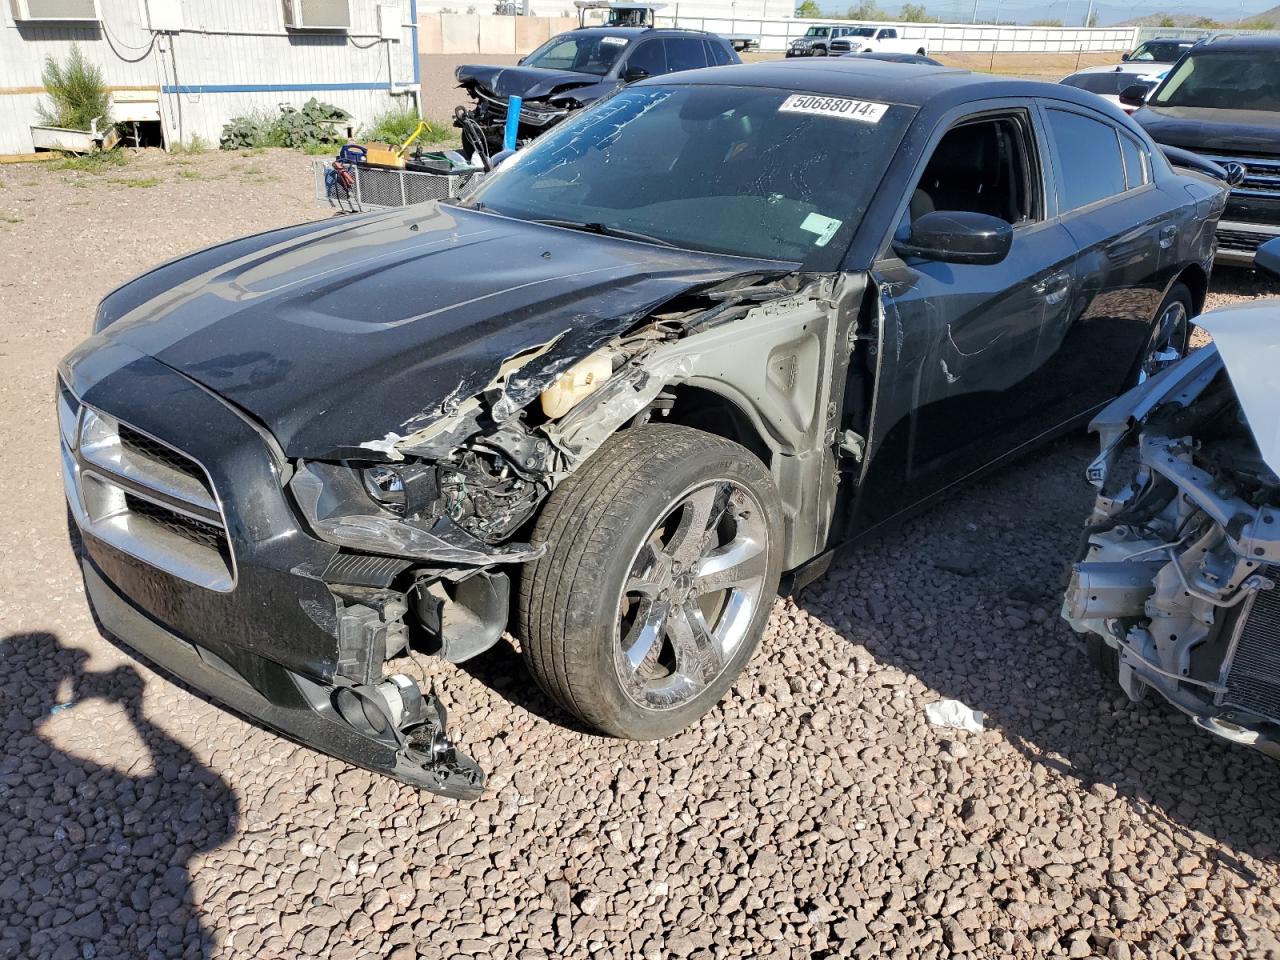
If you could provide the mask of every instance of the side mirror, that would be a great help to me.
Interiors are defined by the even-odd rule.
[[[1261,244],[1256,250],[1254,262],[1255,268],[1266,273],[1272,277],[1280,279],[1280,237]]]
[[[623,80],[627,83],[632,83],[649,78],[650,72],[641,67],[629,66],[625,71],[623,75]]]
[[[1119,95],[1119,100],[1122,105],[1134,107],[1141,107],[1145,104],[1146,98],[1149,93],[1151,88],[1145,84],[1133,84],[1123,89]]]
[[[1123,61],[1129,61],[1132,53],[1127,52],[1122,54],[1121,59]]]
[[[914,258],[950,263],[988,265],[999,263],[1005,259],[1011,249],[1013,230],[1010,224],[998,218],[970,211],[932,211],[912,221],[907,239],[895,241],[894,249],[903,259]]]

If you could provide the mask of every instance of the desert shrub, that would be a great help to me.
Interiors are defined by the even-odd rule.
[[[78,45],[74,43],[64,65],[51,57],[46,58],[41,80],[50,97],[50,105],[41,104],[36,108],[39,116],[45,125],[78,130],[90,130],[93,118],[102,118],[98,129],[104,129],[109,125],[110,109],[110,96],[100,69],[87,61]]]
[[[416,111],[400,109],[389,111],[377,117],[369,127],[362,131],[362,139],[389,144],[399,144],[404,142],[415,130],[421,118]],[[430,143],[451,139],[454,134],[450,123],[429,120],[419,142]]]
[[[311,98],[301,109],[282,103],[276,116],[259,111],[233,118],[224,125],[220,138],[220,148],[227,150],[273,146],[300,149],[341,143],[344,138],[337,133],[332,123],[349,120],[349,115],[338,107]]]

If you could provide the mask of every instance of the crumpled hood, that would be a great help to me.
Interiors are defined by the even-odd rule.
[[[1280,113],[1251,110],[1233,110],[1146,106],[1132,115],[1158,143],[1176,146],[1194,151],[1207,150],[1217,153],[1250,153],[1280,156]]]
[[[1280,476],[1280,299],[1273,298],[1215,310],[1197,317],[1195,322],[1211,334],[1250,429],[1257,443],[1264,463],[1276,474]]]
[[[464,65],[457,68],[456,77],[461,86],[474,84],[499,97],[519,96],[525,99],[536,99],[579,88],[599,85],[604,78],[591,74],[524,66],[502,66]]]
[[[688,291],[740,274],[779,270],[776,263],[694,253],[570,231],[432,203],[376,215],[310,224],[213,248],[158,268],[109,295],[101,310],[107,326],[68,355],[68,368],[115,345],[119,354],[148,354],[236,404],[265,425],[289,455],[314,459],[367,455],[366,443],[419,428],[436,417],[444,401],[465,398],[486,388],[506,358],[546,348],[521,374],[527,381],[542,372],[562,369],[625,330],[653,307]]]

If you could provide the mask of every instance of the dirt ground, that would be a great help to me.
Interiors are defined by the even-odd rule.
[[[67,537],[52,398],[54,364],[85,335],[98,298],[157,261],[243,233],[317,216],[304,157],[278,152],[143,159],[99,175],[33,165],[0,168],[0,630],[0,957],[105,958],[243,957],[414,958],[922,957],[1277,957],[1280,766],[1258,754],[1217,742],[1162,705],[1132,706],[1101,684],[1057,612],[1064,569],[1092,497],[1081,473],[1093,447],[1074,436],[950,499],[883,541],[862,546],[798,598],[778,601],[761,650],[723,704],[687,733],[657,744],[619,742],[585,733],[541,697],[506,643],[465,668],[430,665],[460,741],[492,775],[484,798],[472,803],[447,802],[294,745],[227,713],[126,655],[94,628]],[[952,696],[986,713],[985,732],[970,735],[927,726],[923,706]],[[1214,305],[1277,292],[1252,274],[1224,270],[1214,279]]]

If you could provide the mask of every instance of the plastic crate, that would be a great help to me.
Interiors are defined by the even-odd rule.
[[[459,196],[463,189],[480,174],[445,175],[427,172],[355,166],[351,168],[355,183],[349,191],[338,182],[332,167],[332,159],[313,159],[313,175],[316,200],[337,209],[352,211],[379,210]]]

